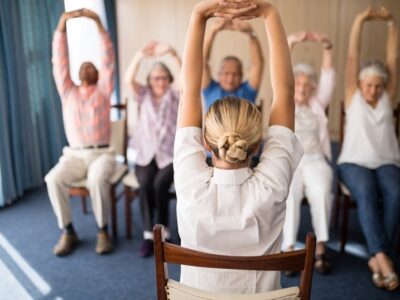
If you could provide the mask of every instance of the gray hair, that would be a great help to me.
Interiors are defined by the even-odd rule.
[[[375,60],[371,60],[373,61],[368,61],[364,64],[359,73],[359,79],[360,81],[366,78],[367,77],[373,76],[377,76],[382,78],[385,84],[387,83],[388,78],[388,74],[386,69],[383,63],[379,61]]]
[[[313,67],[308,64],[304,63],[299,63],[295,65],[293,69],[294,75],[295,77],[299,75],[305,75],[309,77],[312,81],[315,86],[317,85],[317,75]]]

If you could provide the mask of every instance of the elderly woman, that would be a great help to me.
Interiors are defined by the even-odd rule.
[[[344,141],[339,160],[339,175],[341,180],[349,190],[358,205],[358,214],[362,230],[366,239],[370,257],[368,264],[373,274],[372,281],[378,287],[393,290],[398,287],[399,281],[392,262],[388,255],[395,232],[399,223],[400,213],[400,154],[393,121],[393,109],[396,105],[397,62],[398,52],[397,46],[398,32],[397,26],[391,14],[384,7],[374,8],[370,7],[356,17],[351,31],[346,74],[346,92],[345,97],[346,123]],[[386,65],[376,61],[367,63],[360,69],[359,65],[360,53],[361,35],[363,24],[367,21],[376,19],[387,22],[388,30],[388,37],[386,49]]]
[[[329,223],[332,203],[331,190],[333,177],[332,170],[328,162],[331,158],[331,153],[329,135],[327,124],[328,120],[325,112],[331,100],[335,84],[335,73],[332,62],[332,44],[328,38],[314,32],[298,32],[287,37],[289,45],[292,51],[296,43],[307,41],[318,42],[323,46],[323,55],[320,78],[318,84],[315,70],[311,66],[302,63],[294,66],[295,83],[295,101],[296,105],[295,122],[295,131],[296,135],[304,147],[305,153],[299,166],[294,175],[287,201],[287,206],[284,230],[284,250],[293,250],[297,237],[300,220],[300,212],[302,199],[306,196],[310,206],[313,227],[316,235],[317,241],[315,269],[321,273],[328,273],[330,265],[325,255],[325,243],[329,238]],[[285,275],[294,275],[294,272],[286,272]]]
[[[173,47],[155,42],[151,42],[145,47],[136,53],[125,75],[125,81],[131,88],[139,108],[139,115],[132,145],[137,152],[137,157],[135,170],[140,187],[139,191],[140,203],[143,225],[143,241],[139,251],[142,257],[149,257],[153,252],[153,238],[152,229],[155,223],[166,225],[167,231],[166,238],[169,238],[168,224],[169,208],[169,199],[168,192],[173,180],[173,150],[179,97],[177,89],[172,85],[173,77],[167,66],[159,61],[154,63],[147,76],[147,84],[143,85],[138,81],[137,76],[141,63],[144,59],[157,57],[168,54],[172,56],[180,68],[180,60]],[[154,220],[154,208],[157,213]]]

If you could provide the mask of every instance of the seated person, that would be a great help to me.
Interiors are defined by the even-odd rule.
[[[95,13],[87,9],[78,10],[64,13],[61,17],[53,39],[53,55],[52,59],[54,79],[61,99],[64,125],[69,146],[63,149],[63,154],[59,161],[45,177],[50,200],[58,221],[58,225],[62,230],[61,238],[54,248],[53,253],[60,256],[70,254],[79,240],[72,224],[68,190],[71,183],[87,179],[87,185],[92,203],[92,207],[98,228],[96,251],[99,255],[112,252],[112,243],[108,233],[108,220],[110,208],[110,184],[109,179],[113,174],[115,166],[114,152],[109,146],[111,129],[110,116],[110,100],[114,87],[114,67],[115,63],[113,46],[109,35],[103,27],[99,18]],[[101,50],[101,65],[98,71],[92,62],[85,62],[80,66],[79,76],[81,84],[76,86],[70,78],[66,28],[67,19],[85,17],[92,19],[97,25],[100,34]]]
[[[335,73],[332,62],[332,44],[328,38],[314,32],[299,32],[288,37],[289,47],[293,50],[295,43],[307,41],[317,42],[324,46],[320,78],[318,84],[315,70],[307,64],[298,64],[294,66],[295,84],[295,101],[296,105],[295,120],[295,131],[296,135],[304,147],[305,153],[299,166],[294,174],[288,198],[284,230],[284,241],[283,246],[284,250],[293,250],[297,237],[300,221],[301,205],[302,199],[306,196],[310,207],[312,222],[317,241],[315,268],[319,273],[328,273],[330,266],[325,254],[325,244],[329,239],[329,224],[333,199],[331,195],[333,176],[332,169],[328,162],[331,158],[331,153],[328,126],[328,120],[325,112],[332,98],[335,84]],[[294,272],[286,272],[285,275],[294,275]]]
[[[397,83],[398,29],[394,18],[385,7],[374,8],[370,7],[356,17],[351,30],[346,71],[345,103],[346,121],[343,146],[338,161],[339,178],[349,190],[353,199],[357,202],[357,208],[359,219],[364,236],[366,240],[370,257],[368,265],[373,274],[372,279],[375,286],[389,290],[395,290],[399,285],[399,280],[389,255],[392,242],[399,224],[400,216],[400,153],[398,141],[396,137],[393,119],[393,110],[398,104],[396,100]],[[386,49],[386,66],[377,61],[368,62],[360,69],[359,63],[360,59],[361,36],[363,25],[367,20],[382,20],[388,23],[388,39]]]
[[[180,60],[175,50],[170,46],[151,41],[147,46],[137,52],[127,70],[125,77],[125,83],[133,90],[134,100],[138,103],[139,116],[132,142],[132,147],[137,151],[137,157],[135,170],[138,181],[140,185],[139,190],[140,203],[143,226],[143,241],[139,250],[141,257],[147,257],[153,254],[153,234],[152,229],[155,224],[164,224],[167,234],[166,239],[171,237],[168,229],[169,221],[169,190],[173,180],[173,149],[176,127],[176,123],[179,100],[179,92],[172,84],[174,80],[171,72],[163,62],[156,62],[148,72],[146,85],[142,85],[138,80],[137,75],[142,63],[145,59],[157,57],[167,54],[171,55],[180,68]]]
[[[187,34],[181,75],[182,89],[178,115],[178,127],[175,140],[174,164],[178,227],[182,246],[196,250],[223,255],[254,256],[280,252],[287,197],[292,176],[303,154],[303,148],[294,133],[294,81],[289,50],[284,29],[277,9],[267,1],[257,0],[241,3],[231,3],[227,8],[217,1],[208,0],[197,3],[192,13]],[[214,102],[206,114],[202,131],[202,120],[201,85],[202,74],[201,67],[204,31],[207,20],[213,16],[223,16],[229,18],[240,18],[249,16],[263,17],[269,42],[273,98],[268,132],[265,147],[257,167],[253,170],[249,168],[251,156],[257,152],[260,145],[262,133],[261,124],[261,114],[253,103],[235,96],[227,96]],[[181,266],[181,282],[193,287],[210,291],[236,294],[264,292],[280,288],[280,272],[217,270],[185,266]],[[203,141],[206,148],[212,152],[213,168],[206,165]]]
[[[205,112],[216,99],[220,99],[225,96],[232,95],[248,100],[255,103],[262,77],[263,69],[263,58],[261,46],[255,32],[250,23],[244,21],[236,20],[228,21],[224,19],[217,19],[211,26],[205,37],[204,44],[204,60],[202,86],[204,101],[205,99]],[[222,60],[218,75],[218,81],[214,80],[211,75],[210,58],[212,46],[217,33],[224,29],[237,31],[248,35],[249,39],[251,64],[248,76],[248,81],[242,82],[243,76],[243,68],[242,63],[236,56],[227,56]]]

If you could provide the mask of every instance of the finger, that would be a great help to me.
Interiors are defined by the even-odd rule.
[[[240,15],[242,16],[235,17],[235,19],[240,20],[248,20],[256,18],[256,16],[252,15]]]
[[[216,12],[212,15],[215,17],[218,17],[223,18],[227,20],[232,20],[234,16],[233,14],[220,12]]]

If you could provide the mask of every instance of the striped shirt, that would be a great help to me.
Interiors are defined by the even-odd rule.
[[[140,166],[147,166],[154,158],[157,165],[157,167],[161,169],[172,163],[173,159],[173,153],[179,101],[179,96],[177,91],[171,87],[165,93],[157,104],[148,87],[144,87],[136,99],[139,106],[139,116],[137,125],[133,137],[131,145],[137,152],[137,158],[136,163]]]
[[[112,42],[107,32],[100,33],[101,45],[101,56],[99,72],[99,78],[97,84],[88,86],[79,86],[75,85],[70,76],[69,62],[67,40],[67,36],[65,32],[56,31],[53,38],[52,49],[52,55],[53,73],[58,92],[59,92],[62,104],[64,126],[68,142],[71,147],[82,147],[86,146],[108,144],[110,139],[111,126],[110,121],[110,100],[114,87],[114,78],[113,80],[115,62]]]

